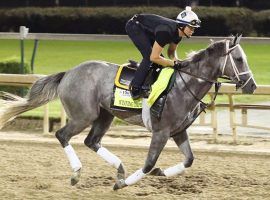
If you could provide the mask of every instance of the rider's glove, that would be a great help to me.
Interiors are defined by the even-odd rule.
[[[177,61],[174,61],[174,66],[172,67],[176,70],[180,70],[179,69],[183,68],[183,64],[182,66],[183,62],[179,60],[175,60]]]

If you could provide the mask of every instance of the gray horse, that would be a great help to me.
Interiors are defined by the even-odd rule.
[[[134,184],[148,174],[168,177],[180,174],[187,168],[191,166],[194,158],[190,145],[186,129],[194,120],[200,110],[200,101],[207,93],[215,80],[222,76],[227,76],[242,89],[243,93],[253,93],[256,88],[256,84],[248,65],[245,53],[239,44],[240,38],[236,37],[211,43],[207,48],[194,53],[182,62],[187,72],[179,71],[176,76],[176,80],[173,87],[167,97],[161,119],[150,116],[150,109],[147,105],[144,98],[142,113],[137,115],[130,115],[126,113],[119,113],[115,115],[110,108],[114,83],[118,65],[100,61],[91,61],[83,63],[76,67],[68,71],[59,73],[42,78],[35,82],[28,94],[24,99],[11,94],[4,93],[0,111],[0,126],[13,119],[19,114],[45,104],[59,96],[69,118],[67,125],[57,131],[55,135],[63,147],[72,169],[71,184],[75,185],[79,180],[82,165],[74,150],[68,141],[73,137],[78,134],[91,125],[91,130],[83,143],[94,151],[117,170],[117,179],[113,190],[119,189]],[[115,155],[101,145],[102,138],[110,126],[114,116],[116,116],[128,122],[146,127],[152,134],[151,142],[146,160],[144,166],[126,178],[125,177],[125,170],[122,161]],[[176,165],[163,170],[159,168],[154,168],[156,162],[165,145],[171,136],[176,144],[185,156],[185,160]]]

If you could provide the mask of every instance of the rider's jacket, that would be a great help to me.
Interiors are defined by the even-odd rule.
[[[178,44],[181,40],[182,39],[179,35],[178,30],[178,26],[176,21],[157,15],[151,14],[137,14],[131,19],[137,22],[146,32],[147,32],[151,34],[154,38],[157,43],[162,47],[163,47],[167,44],[173,43]]]

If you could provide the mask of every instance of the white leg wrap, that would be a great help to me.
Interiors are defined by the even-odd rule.
[[[140,169],[138,170],[127,178],[125,181],[125,182],[127,185],[131,185],[134,184],[140,180],[144,177],[145,177],[146,174],[143,173],[142,169]]]
[[[106,148],[102,147],[98,149],[97,154],[111,165],[115,168],[118,169],[119,165],[120,167],[121,161],[117,156],[116,156],[107,150]]]
[[[71,145],[69,145],[65,147],[64,150],[67,156],[70,163],[70,165],[72,169],[74,172],[77,171],[82,168],[82,165],[73,148]]]
[[[183,163],[181,163],[179,164],[174,166],[166,169],[164,171],[165,176],[167,177],[174,176],[180,174],[184,172],[185,168]]]

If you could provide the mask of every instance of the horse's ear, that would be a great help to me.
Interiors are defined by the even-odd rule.
[[[238,32],[234,37],[232,34],[233,39],[232,37],[229,48],[231,48],[235,46],[240,43],[241,37],[242,39],[242,34],[240,35],[238,35]]]
[[[235,45],[240,44],[240,41],[242,37],[242,34],[240,35],[236,38]]]
[[[236,36],[232,35],[230,35],[229,38],[229,48],[233,47],[236,40]]]
[[[238,38],[238,33],[234,36],[232,46],[235,46],[236,44],[236,42]]]

